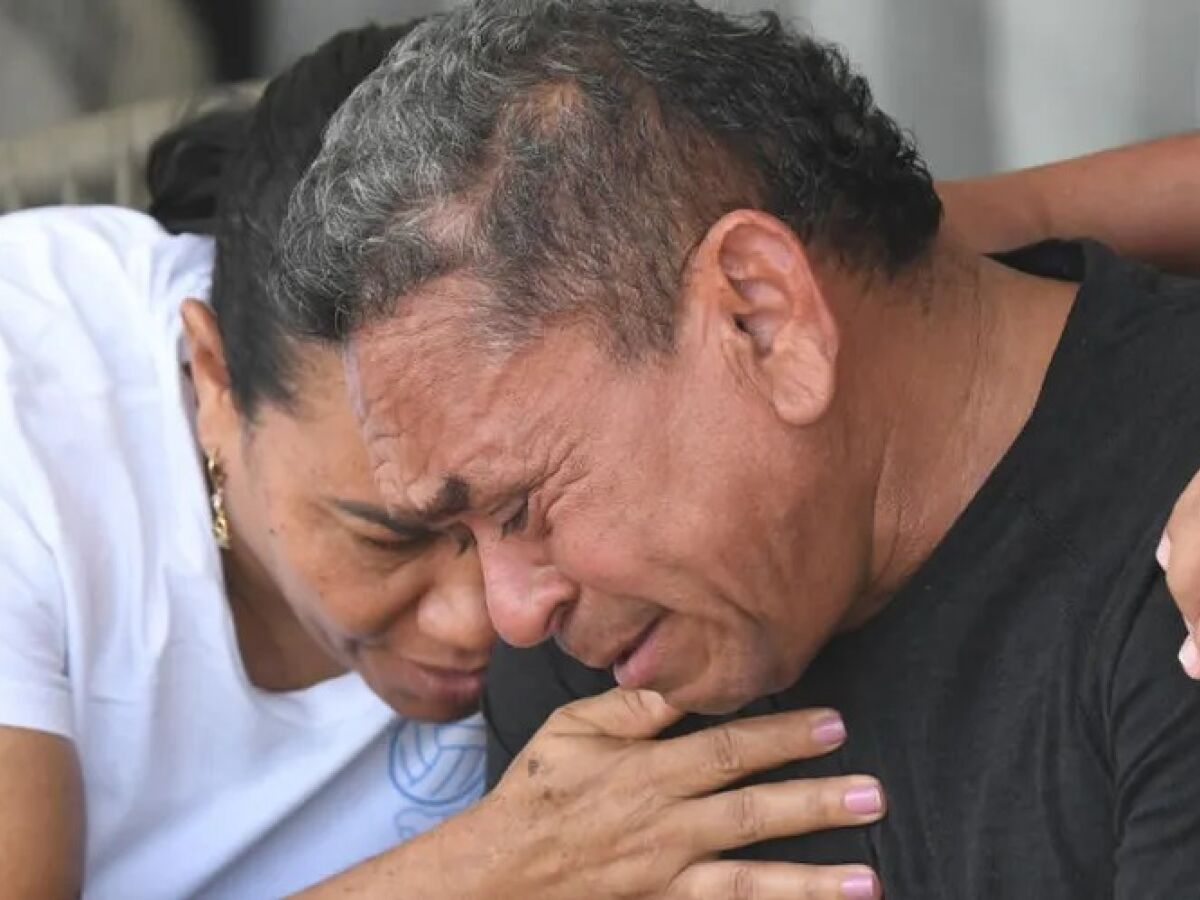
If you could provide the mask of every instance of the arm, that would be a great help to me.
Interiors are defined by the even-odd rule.
[[[0,483],[0,897],[47,899],[78,897],[82,889],[84,804],[80,769],[71,735],[72,713],[70,685],[66,677],[65,639],[60,588],[54,561],[16,505],[5,503]],[[0,420],[0,435],[13,433]]]
[[[83,799],[81,778],[73,744],[58,735],[18,728],[0,727],[0,896],[33,900],[53,900],[79,897],[82,886],[83,827]]]
[[[946,226],[982,252],[1002,250],[1052,237],[1096,237],[1123,253],[1173,271],[1200,273],[1200,132],[1107,151],[1029,169],[968,180],[943,182],[937,186],[946,208]]]

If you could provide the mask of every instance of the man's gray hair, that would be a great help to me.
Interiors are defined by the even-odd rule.
[[[923,254],[938,226],[941,209],[927,172],[909,141],[874,104],[868,87],[836,50],[784,27],[772,13],[738,20],[683,0],[482,0],[425,23],[393,50],[386,62],[360,86],[330,123],[322,152],[292,198],[272,279],[275,300],[288,306],[298,331],[340,341],[366,320],[403,312],[406,296],[439,276],[464,275],[479,285],[473,317],[486,341],[514,346],[551,324],[584,323],[619,357],[635,358],[671,347],[678,285],[690,249],[716,219],[733,208],[761,208],[788,223],[801,238],[857,267],[890,276]]]

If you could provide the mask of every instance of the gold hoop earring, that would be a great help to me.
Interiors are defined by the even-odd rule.
[[[210,491],[210,501],[212,513],[212,534],[220,550],[226,550],[230,549],[230,531],[224,496],[225,478],[225,473],[218,456],[215,452],[206,452],[206,468],[208,476]]]

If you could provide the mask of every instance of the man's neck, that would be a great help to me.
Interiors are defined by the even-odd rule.
[[[878,360],[868,371],[865,409],[881,426],[872,554],[868,589],[846,623],[851,628],[877,613],[933,552],[1013,443],[1030,416],[1078,289],[1077,285],[1028,276],[940,240],[925,271],[885,289],[896,295],[873,298],[880,313],[865,327],[860,348]]]

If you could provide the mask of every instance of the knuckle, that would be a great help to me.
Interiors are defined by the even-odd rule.
[[[852,822],[853,818],[844,805],[844,787],[840,782],[824,779],[807,784],[793,796],[789,804],[789,810],[795,826],[807,832],[824,827],[838,826]]]
[[[819,824],[834,823],[852,818],[845,804],[845,797],[846,785],[840,782],[823,785],[812,811],[814,818]]]
[[[728,896],[733,900],[754,900],[757,893],[756,882],[752,868],[745,864],[735,864],[729,868],[728,883]]]
[[[823,878],[811,877],[805,879],[799,889],[799,897],[803,900],[826,900],[840,896],[836,881],[832,878]]]
[[[577,706],[580,701],[572,701],[572,702],[559,707],[552,711],[546,720],[542,730],[552,730],[577,717],[578,711]]]
[[[709,765],[717,772],[725,774],[732,774],[742,771],[743,765],[743,755],[740,743],[733,729],[728,727],[717,727],[707,732]]]
[[[541,736],[546,738],[576,735],[580,733],[590,734],[597,730],[591,715],[593,698],[585,698],[580,700],[576,700],[559,707],[550,714],[534,738]]]
[[[573,700],[562,705],[552,712],[549,718],[553,721],[562,719],[573,720],[581,718],[592,707],[596,705],[601,698],[595,697],[584,697]]]
[[[669,881],[661,895],[664,900],[698,900],[704,895],[694,869],[688,868]]]
[[[646,713],[646,706],[642,691],[622,691],[620,695],[622,699],[628,715],[633,718],[642,718]]]
[[[757,796],[748,788],[729,793],[729,820],[735,831],[738,840],[743,843],[750,843],[758,839],[764,832],[764,823],[762,807]]]

